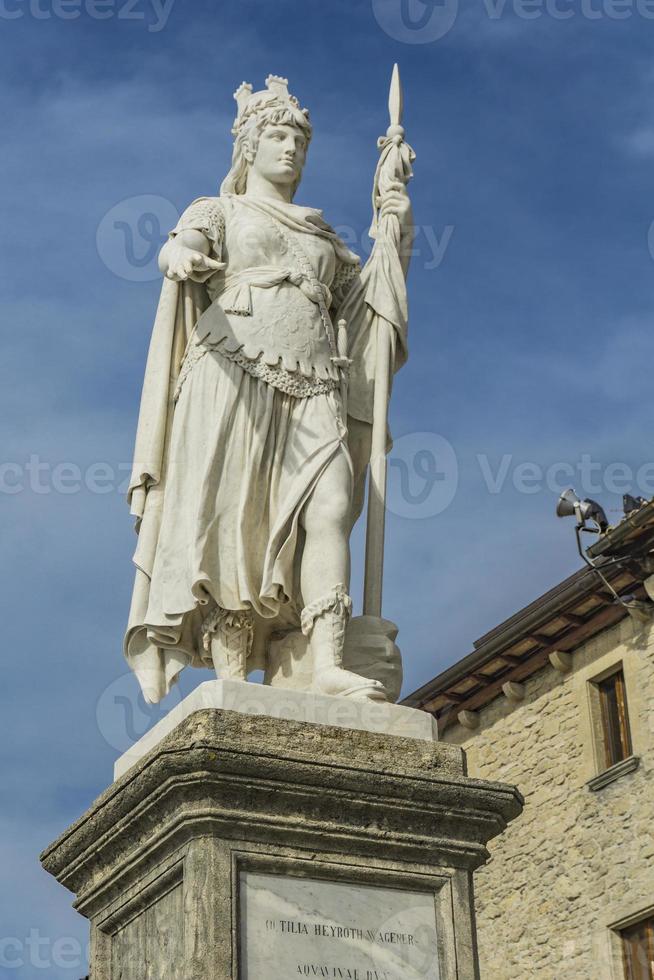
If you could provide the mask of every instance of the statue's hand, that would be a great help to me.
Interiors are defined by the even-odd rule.
[[[390,182],[388,188],[378,201],[380,220],[387,215],[397,215],[403,235],[411,230],[413,223],[411,202],[407,190],[406,184],[400,180]]]
[[[200,281],[204,281],[216,272],[224,268],[224,263],[218,262],[202,252],[187,246],[173,239],[167,244],[165,252],[165,276],[174,281],[184,281],[190,278]],[[162,250],[162,259],[164,259],[164,254]]]

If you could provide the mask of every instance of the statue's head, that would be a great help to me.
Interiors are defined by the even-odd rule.
[[[274,183],[291,184],[291,198],[300,182],[307,149],[312,133],[308,110],[300,108],[299,101],[288,93],[288,80],[272,75],[266,79],[266,89],[254,94],[252,85],[244,82],[235,93],[239,111],[232,130],[235,139],[231,169],[221,187],[221,193],[244,194],[247,187],[248,174],[253,169]]]

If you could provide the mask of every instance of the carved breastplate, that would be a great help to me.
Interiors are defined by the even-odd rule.
[[[333,280],[336,256],[330,242],[319,237],[276,228],[274,220],[241,206],[231,208],[227,216],[222,257],[226,264],[225,270],[212,278],[207,285],[212,303],[198,323],[197,340],[207,346],[216,346],[228,353],[239,351],[242,356],[309,377],[338,379],[338,371],[333,362],[333,330],[327,309],[331,300],[327,283]]]

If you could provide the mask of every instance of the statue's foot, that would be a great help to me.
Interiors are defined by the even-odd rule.
[[[386,690],[380,681],[368,679],[338,666],[330,666],[316,672],[314,679],[313,688],[316,692],[333,696],[347,697],[356,700],[387,701]]]
[[[233,668],[225,665],[222,660],[217,663],[214,660],[214,667],[217,679],[222,680],[230,680],[247,681],[247,670],[239,666]]]
[[[247,667],[248,650],[246,644],[227,640],[223,634],[216,634],[211,640],[211,653],[213,665],[218,679],[223,680],[231,680],[246,681],[248,672]]]

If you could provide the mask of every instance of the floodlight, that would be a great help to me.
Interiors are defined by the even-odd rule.
[[[556,509],[557,516],[562,517],[575,516],[579,527],[589,531],[595,530],[586,527],[586,522],[590,520],[594,522],[601,533],[605,532],[609,525],[604,511],[601,505],[589,498],[581,500],[573,489],[568,489],[561,494]]]
[[[572,488],[562,492],[557,504],[556,513],[559,518],[573,516],[577,519],[575,529],[578,552],[583,561],[594,571],[617,602],[622,605],[633,619],[641,623],[651,622],[653,602],[643,602],[630,595],[623,597],[619,595],[592,558],[587,555],[581,544],[581,533],[605,533],[609,526],[607,518],[601,505],[589,498],[581,500]],[[587,521],[592,521],[595,526],[587,527]]]
[[[558,517],[563,517],[576,516],[578,507],[580,506],[581,502],[576,493],[573,489],[568,489],[562,493],[557,504],[556,513]]]

